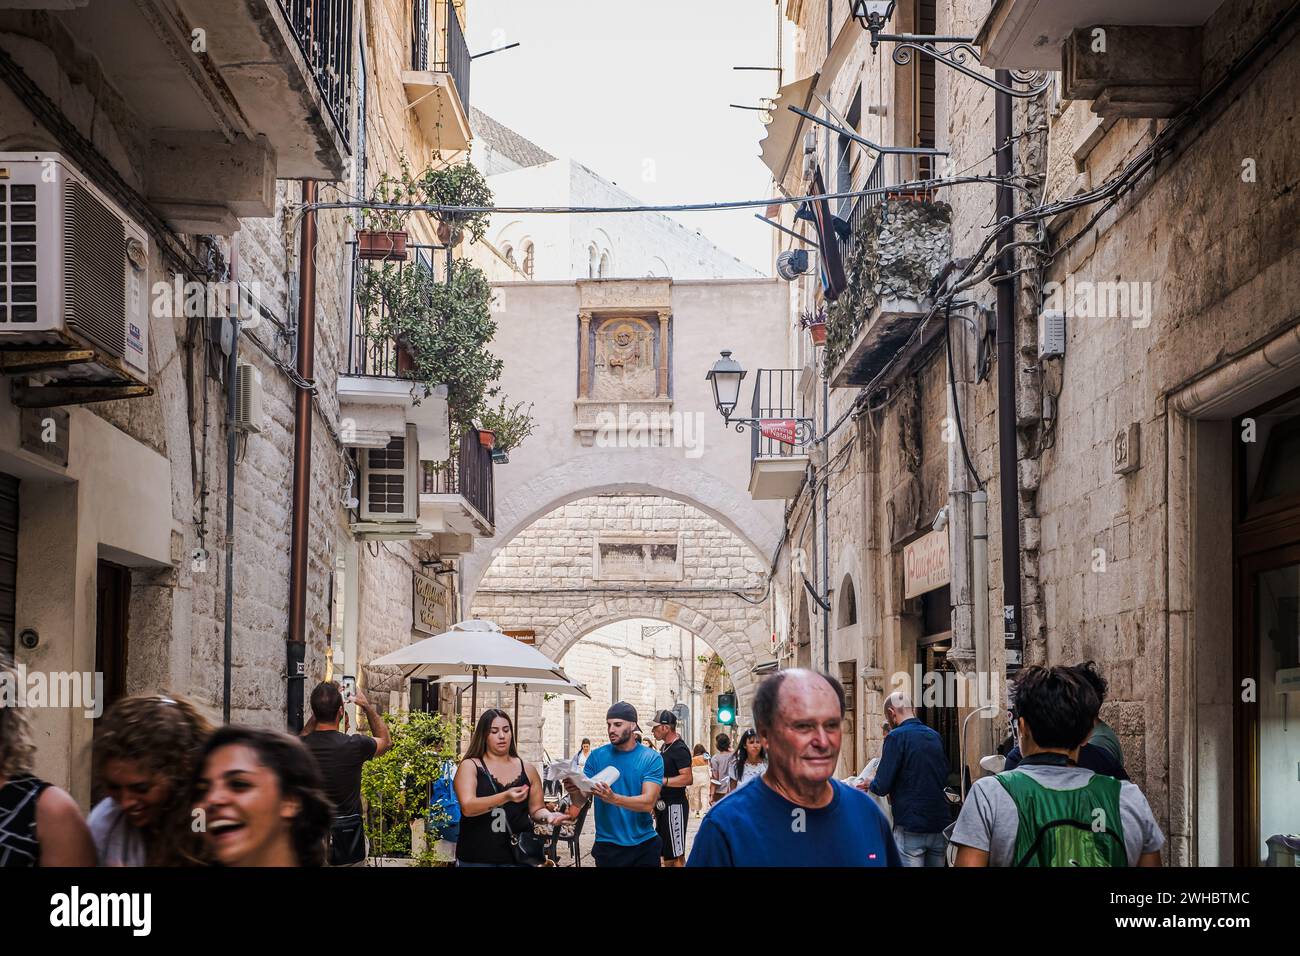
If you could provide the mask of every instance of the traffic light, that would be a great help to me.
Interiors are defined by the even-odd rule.
[[[717,713],[717,722],[722,725],[732,726],[736,720],[736,695],[732,692],[718,694]]]

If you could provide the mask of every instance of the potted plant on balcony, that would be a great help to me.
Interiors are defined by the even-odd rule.
[[[815,345],[820,346],[825,345],[827,336],[827,312],[823,307],[815,310],[807,310],[800,314],[800,323],[801,327],[808,329]]]
[[[396,344],[399,349],[398,375],[416,382],[427,396],[439,385],[445,385],[453,423],[459,432],[475,428],[488,398],[495,397],[503,364],[487,347],[497,329],[490,308],[491,288],[484,272],[464,259],[454,262],[450,277],[443,280],[426,268],[398,268],[387,262],[382,268],[363,269],[358,278],[356,298],[366,330],[366,341],[381,350]]]
[[[427,169],[419,179],[422,201],[430,205],[465,207],[490,207],[494,199],[484,176],[468,162]],[[434,213],[439,223],[437,235],[440,243],[453,246],[460,243],[467,231],[472,242],[481,240],[486,231],[490,214],[483,212]]]
[[[495,462],[503,464],[509,461],[508,452],[519,445],[535,429],[535,422],[531,414],[533,404],[521,402],[510,405],[503,396],[496,406],[487,408],[480,416],[480,441],[485,433],[493,435],[493,444],[486,447],[493,447],[493,457]]]
[[[410,212],[406,210],[365,208],[363,212],[363,225],[357,232],[357,258],[368,261],[404,261],[407,257],[407,233],[404,228]],[[423,191],[419,180],[412,173],[408,162],[404,156],[400,160],[400,173],[397,177],[385,172],[377,182],[368,201],[379,205],[409,205],[423,202]]]

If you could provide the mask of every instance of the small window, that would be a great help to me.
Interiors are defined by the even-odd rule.
[[[522,270],[526,278],[532,279],[534,275],[534,247],[533,242],[529,241],[524,243],[523,248],[523,257]]]
[[[855,590],[851,576],[846,574],[843,579],[838,600],[837,619],[839,627],[847,627],[857,623],[857,611]]]
[[[610,257],[608,252],[601,254],[599,265],[599,272],[598,274],[600,278],[605,278],[609,277],[611,269]]]

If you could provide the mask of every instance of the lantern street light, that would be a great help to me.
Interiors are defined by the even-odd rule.
[[[1000,92],[1019,98],[1029,98],[1038,95],[1048,88],[1052,80],[1051,74],[1032,71],[1008,71],[1009,83],[1000,82],[979,72],[966,64],[969,59],[980,62],[980,53],[973,45],[975,36],[963,36],[907,34],[887,34],[882,32],[894,11],[896,4],[893,0],[852,0],[851,12],[862,28],[871,34],[871,45],[874,52],[881,41],[892,42],[895,46],[892,57],[896,64],[904,66],[910,63],[914,51],[941,62]],[[945,50],[939,50],[936,44],[953,44]]]
[[[723,416],[728,423],[739,399],[740,383],[747,373],[739,363],[731,357],[732,353],[728,350],[723,350],[719,359],[706,375],[706,379],[711,382],[716,407]]]
[[[737,432],[743,432],[746,427],[755,430],[766,437],[788,445],[803,446],[815,441],[815,424],[813,418],[788,416],[776,417],[731,418],[739,399],[740,383],[748,373],[732,356],[731,350],[724,350],[705,377],[712,385],[716,407],[723,417],[726,425],[734,425]]]

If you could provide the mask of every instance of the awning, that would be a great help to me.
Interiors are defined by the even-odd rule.
[[[799,141],[804,119],[786,108],[793,105],[805,110],[809,110],[814,90],[821,74],[815,73],[803,79],[782,87],[777,96],[772,111],[773,122],[767,126],[766,136],[760,143],[762,161],[771,171],[776,182],[783,182],[788,168],[799,148]]]

